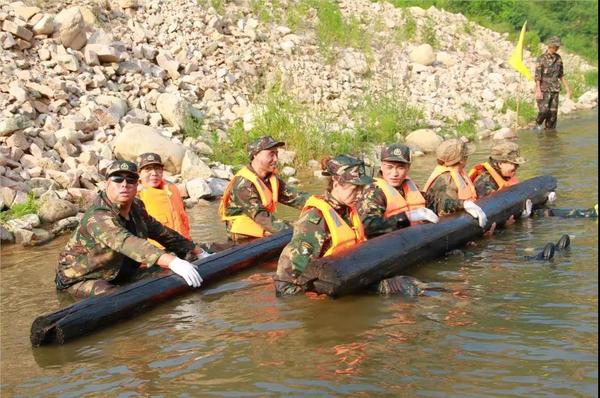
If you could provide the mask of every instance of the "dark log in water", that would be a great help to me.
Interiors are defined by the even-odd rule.
[[[109,294],[85,299],[56,312],[40,316],[32,323],[30,339],[33,346],[49,344],[61,344],[122,320],[131,318],[158,304],[184,292],[192,290],[183,279],[168,270],[157,276],[150,276],[139,281],[115,290]],[[194,262],[204,281],[203,286],[256,263],[271,259],[279,255],[283,248],[291,240],[291,230],[225,250],[205,259]]]
[[[438,224],[423,224],[389,233],[365,242],[359,246],[333,256],[325,257],[309,265],[303,274],[312,290],[332,296],[340,296],[362,290],[381,280],[398,274],[408,267],[440,256],[481,236],[483,232],[474,218],[462,212],[459,214],[442,218]],[[512,215],[519,216],[527,199],[531,199],[535,206],[545,203],[547,193],[556,190],[556,180],[551,175],[533,178],[483,199],[478,200],[477,204],[483,209],[488,218],[487,229],[494,222],[502,224]]]

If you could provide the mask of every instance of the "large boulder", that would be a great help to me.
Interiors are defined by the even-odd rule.
[[[504,127],[499,129],[492,132],[492,138],[499,141],[504,140],[513,140],[519,137],[517,135],[515,132],[512,128],[506,127]]]
[[[411,62],[427,66],[431,65],[436,59],[433,49],[430,44],[422,44],[411,51],[409,55]]]
[[[85,24],[84,19],[80,11],[79,7],[70,7],[57,14],[54,20],[59,38],[64,47],[71,48],[75,50],[79,50],[84,47],[87,41],[85,30]]]
[[[40,197],[38,215],[42,221],[50,223],[69,217],[76,215],[78,212],[78,207],[67,200],[61,199],[55,191],[50,190]]]
[[[435,152],[437,148],[443,141],[442,137],[438,136],[433,130],[429,129],[420,129],[412,132],[407,136],[405,141],[409,145],[413,145],[418,147],[423,152],[427,153],[431,152]]]
[[[212,171],[208,165],[202,161],[202,159],[191,150],[187,150],[183,158],[181,166],[181,175],[184,180],[187,180],[197,178],[208,178],[212,176]]]
[[[212,195],[212,191],[208,183],[204,179],[200,178],[196,178],[191,180],[187,181],[185,185],[189,196],[191,199],[196,201],[201,198],[209,197]]]
[[[191,117],[198,119],[202,119],[203,115],[200,111],[192,107],[190,103],[185,100],[179,92],[174,92],[172,93],[163,93],[159,95],[156,102],[156,106],[162,117],[166,121],[172,126],[178,129],[182,129],[185,125],[187,119]]]
[[[174,173],[180,173],[186,149],[183,145],[172,142],[166,137],[162,135],[158,129],[152,127],[139,124],[127,124],[114,140],[114,153],[118,158],[132,161],[136,161],[137,156],[143,153],[148,152],[158,153],[161,157],[167,171]]]

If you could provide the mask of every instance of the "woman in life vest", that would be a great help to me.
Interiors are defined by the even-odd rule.
[[[181,195],[176,185],[168,182],[163,179],[164,165],[159,154],[153,153],[144,153],[138,157],[138,165],[140,172],[140,183],[138,186],[138,196],[144,204],[148,213],[162,224],[176,231],[185,237],[191,240],[189,221]],[[151,241],[154,244],[162,248],[158,243]]]
[[[414,223],[426,221],[436,223],[440,220],[435,213],[425,207],[426,201],[418,187],[408,176],[411,163],[411,153],[410,148],[402,144],[391,144],[382,147],[380,158],[381,162],[379,177],[375,181],[364,188],[358,203],[358,209],[365,231],[366,236],[370,238],[409,226]]]
[[[330,177],[328,188],[324,194],[311,196],[307,201],[298,220],[294,225],[293,236],[290,242],[284,249],[279,260],[275,282],[275,288],[278,295],[294,294],[311,289],[307,286],[302,281],[302,273],[309,263],[319,258],[339,252],[362,242],[365,238],[362,224],[354,205],[358,194],[362,187],[372,182],[372,178],[365,174],[364,163],[359,159],[346,155],[341,155],[331,159],[324,159],[322,163],[323,175]]]
[[[501,141],[496,143],[492,146],[489,161],[474,166],[469,173],[469,177],[474,185],[479,198],[489,195],[501,189],[515,185],[519,182],[516,173],[519,166],[526,163],[526,159],[520,156],[519,145],[510,141]]]
[[[442,142],[436,151],[437,160],[438,164],[427,181],[424,188],[427,207],[440,216],[451,214],[463,209],[473,217],[477,219],[481,228],[486,227],[487,217],[481,208],[473,202],[477,197],[476,189],[464,170],[468,157],[472,152],[466,143],[461,139],[451,139]]]

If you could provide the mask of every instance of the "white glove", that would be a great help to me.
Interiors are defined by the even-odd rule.
[[[168,266],[176,274],[177,274],[183,278],[189,286],[196,287],[200,287],[203,280],[194,266],[190,263],[177,257],[171,261]]]
[[[483,210],[477,205],[473,202],[469,200],[465,200],[463,206],[465,211],[474,218],[478,219],[479,226],[483,229],[487,223],[487,217]]]
[[[553,204],[556,200],[557,197],[556,192],[552,191],[553,192],[549,192],[547,196],[547,204]]]
[[[407,211],[406,214],[410,222],[427,221],[432,223],[436,223],[439,221],[439,217],[431,210],[427,208],[417,208],[419,209],[411,210]]]
[[[522,211],[521,216],[522,218],[526,218],[530,216],[532,211],[532,201],[529,199],[527,199],[525,203],[525,209]]]

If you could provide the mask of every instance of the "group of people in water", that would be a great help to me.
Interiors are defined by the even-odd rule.
[[[422,190],[409,176],[412,157],[410,147],[397,143],[383,146],[380,158],[381,164],[377,178],[369,176],[362,160],[351,155],[340,155],[322,160],[322,173],[329,181],[322,195],[309,195],[286,183],[277,173],[278,149],[285,144],[266,135],[248,145],[249,163],[232,178],[221,199],[219,215],[227,230],[229,242],[225,244],[196,244],[191,240],[189,223],[182,198],[176,186],[163,179],[164,164],[159,154],[147,153],[139,155],[137,163],[121,160],[114,161],[106,170],[106,187],[97,196],[59,257],[55,281],[57,289],[65,291],[78,298],[101,294],[154,270],[166,268],[181,276],[190,286],[199,287],[203,281],[192,261],[231,246],[293,228],[293,237],[281,254],[274,280],[277,294],[293,294],[308,290],[301,276],[307,265],[316,259],[336,253],[379,235],[420,223],[437,223],[441,217],[463,210],[475,218],[482,229],[487,228],[487,218],[484,212],[474,201],[518,182],[515,171],[525,162],[516,143],[506,140],[493,145],[489,161],[476,165],[468,174],[465,168],[471,145],[460,139],[451,139],[443,142],[437,150],[437,165]],[[299,218],[294,225],[273,215],[279,203],[302,210]],[[397,282],[392,278],[379,282],[378,291],[393,293]],[[523,216],[529,216],[532,206],[525,206]],[[553,201],[556,194],[550,193],[548,200]]]

